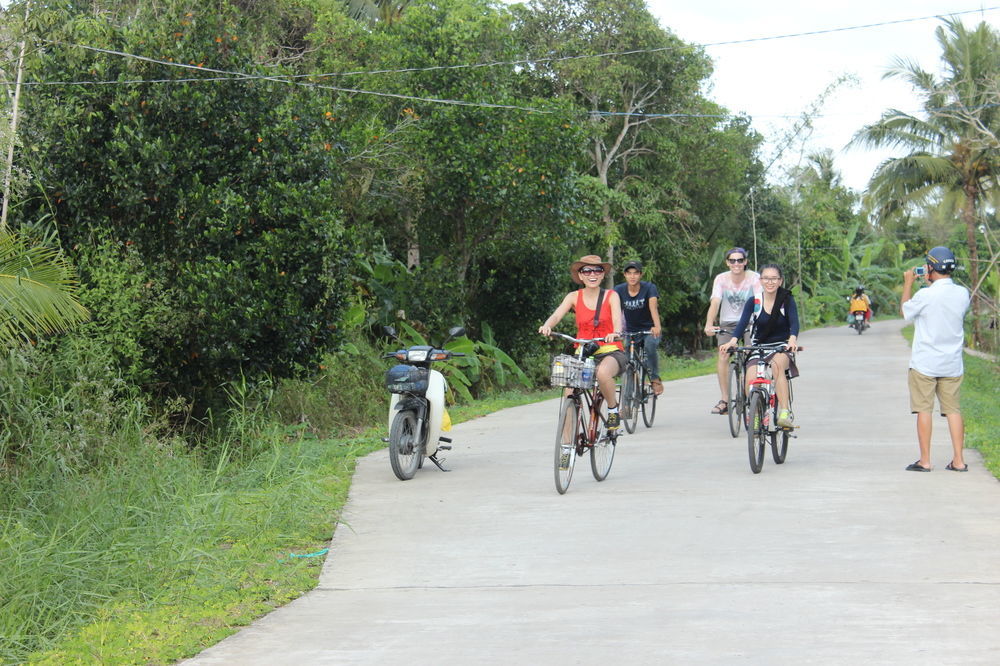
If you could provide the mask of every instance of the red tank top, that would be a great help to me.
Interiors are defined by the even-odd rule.
[[[578,289],[575,309],[578,338],[593,338],[604,337],[615,331],[612,316],[610,290],[606,290],[601,307],[598,325],[594,327],[594,310],[586,306],[583,296],[584,289]],[[598,351],[602,353],[613,350],[613,347],[623,351],[624,347],[621,341],[603,344]]]

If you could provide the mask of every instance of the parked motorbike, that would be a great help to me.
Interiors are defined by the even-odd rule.
[[[865,320],[865,311],[855,311],[851,313],[851,318],[850,327],[856,330],[859,336],[868,326]]]
[[[413,346],[384,354],[384,358],[394,358],[401,362],[386,371],[385,384],[391,395],[389,409],[389,436],[384,441],[388,442],[390,464],[395,475],[401,480],[410,480],[428,457],[441,471],[447,471],[437,456],[438,451],[451,449],[451,439],[441,435],[445,409],[446,380],[442,374],[431,367],[432,363],[466,355],[442,348],[450,340],[465,334],[465,328],[455,327],[449,330],[448,335],[439,348],[423,345]],[[385,331],[390,337],[398,339],[396,330],[392,327],[385,327]]]

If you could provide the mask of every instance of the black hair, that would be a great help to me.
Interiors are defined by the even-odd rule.
[[[770,263],[764,265],[759,268],[758,273],[762,274],[765,269],[773,269],[777,271],[779,275],[779,277],[783,279],[784,275],[781,266],[775,263]]]

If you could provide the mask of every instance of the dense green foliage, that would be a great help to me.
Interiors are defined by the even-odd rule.
[[[27,98],[33,153],[46,156],[34,165],[35,176],[47,196],[30,199],[18,212],[27,220],[51,213],[64,245],[76,254],[84,283],[92,291],[86,301],[102,324],[109,343],[121,341],[133,374],[182,395],[211,391],[240,372],[284,374],[313,358],[333,338],[332,327],[347,296],[336,286],[346,279],[351,247],[336,212],[328,206],[339,180],[325,150],[337,137],[324,115],[325,101],[281,83],[232,81],[170,83],[192,72],[128,58],[103,56],[66,45],[72,43],[250,74],[263,73],[243,44],[239,14],[233,10],[178,13],[161,17],[146,12],[119,24],[92,21],[88,15],[58,5],[37,19],[54,44],[37,54],[28,65],[33,76],[46,80],[97,79],[115,81],[166,78],[166,82],[123,85],[45,87]]]

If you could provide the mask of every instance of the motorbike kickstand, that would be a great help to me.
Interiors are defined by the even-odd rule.
[[[442,463],[443,462],[438,460],[435,453],[427,458],[432,462],[443,472],[449,472],[450,470],[445,468]]]

